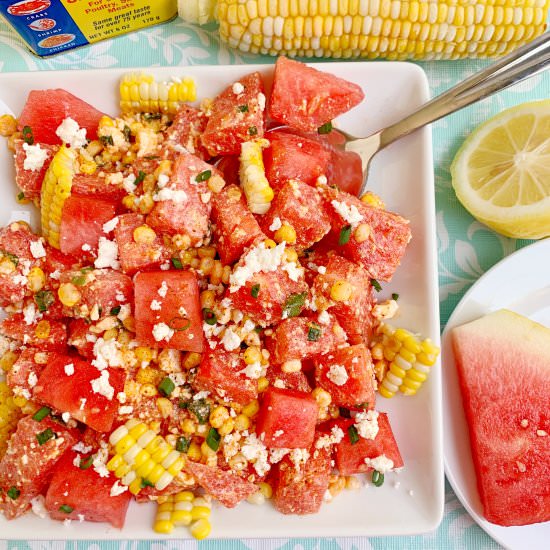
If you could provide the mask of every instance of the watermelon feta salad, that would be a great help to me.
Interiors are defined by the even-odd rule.
[[[330,122],[364,99],[359,86],[282,57],[276,62],[272,94],[267,98],[258,72],[231,83],[212,101],[172,103],[165,109],[137,93],[116,118],[101,112],[65,90],[32,90],[18,120],[1,117],[0,128],[14,154],[18,199],[40,208],[41,228],[37,234],[24,222],[14,222],[0,230],[0,305],[7,314],[0,324],[0,365],[6,380],[0,380],[0,512],[10,520],[31,510],[57,520],[106,522],[122,528],[130,500],[158,502],[154,530],[162,534],[186,524],[197,539],[209,535],[211,499],[231,509],[244,499],[257,504],[269,499],[282,514],[312,514],[346,487],[358,487],[362,475],[379,487],[387,473],[405,464],[378,395],[415,394],[440,352],[432,343],[388,322],[398,309],[398,295],[379,300],[380,282],[390,281],[412,237],[407,219],[386,209],[381,199],[371,193],[356,197],[362,176],[359,158],[338,148],[343,139]]]

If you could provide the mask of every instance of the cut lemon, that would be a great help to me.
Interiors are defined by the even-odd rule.
[[[476,219],[502,234],[514,238],[536,239],[550,236],[550,99],[522,104],[506,110],[479,126],[465,141],[457,153],[451,166],[452,184],[459,200]]]

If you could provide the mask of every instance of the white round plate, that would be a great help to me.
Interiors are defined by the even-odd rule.
[[[514,311],[550,328],[550,239],[545,239],[519,250],[501,261],[482,276],[468,291],[455,309],[447,324],[442,339],[443,413],[444,435],[444,455],[446,475],[459,499],[476,522],[494,539],[506,548],[517,550],[548,550],[550,542],[550,522],[518,527],[502,527],[488,522],[484,519],[476,485],[476,478],[471,456],[468,430],[463,410],[458,380],[450,338],[450,329],[496,310],[504,308]]]

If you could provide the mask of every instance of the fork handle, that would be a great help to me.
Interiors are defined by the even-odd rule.
[[[380,149],[409,134],[415,130],[514,84],[534,75],[543,70],[550,64],[550,32],[547,32],[532,42],[522,47],[505,57],[431,100],[410,115],[394,124],[380,131]]]

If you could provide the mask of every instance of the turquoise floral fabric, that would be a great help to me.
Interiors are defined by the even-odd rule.
[[[463,140],[478,124],[507,107],[526,101],[550,97],[550,73],[538,76],[435,123],[433,129],[439,261],[439,281],[442,328],[465,291],[487,270],[505,256],[528,243],[499,236],[473,219],[458,202],[452,190],[449,169],[453,157]],[[219,42],[214,25],[198,28],[176,20],[171,22],[46,59],[37,58],[28,51],[20,40],[4,23],[0,22],[0,72],[123,67],[205,65],[273,62],[272,58],[239,54]],[[500,547],[472,521],[447,483],[444,517],[440,527],[433,533],[410,537],[370,538],[348,538],[328,539],[290,539],[183,542],[158,540],[145,542],[102,542],[0,541],[0,550],[174,550],[182,548],[195,548],[217,550],[401,550],[461,549],[492,550]],[[433,95],[437,95],[489,63],[480,59],[463,61],[418,63],[426,71]]]

